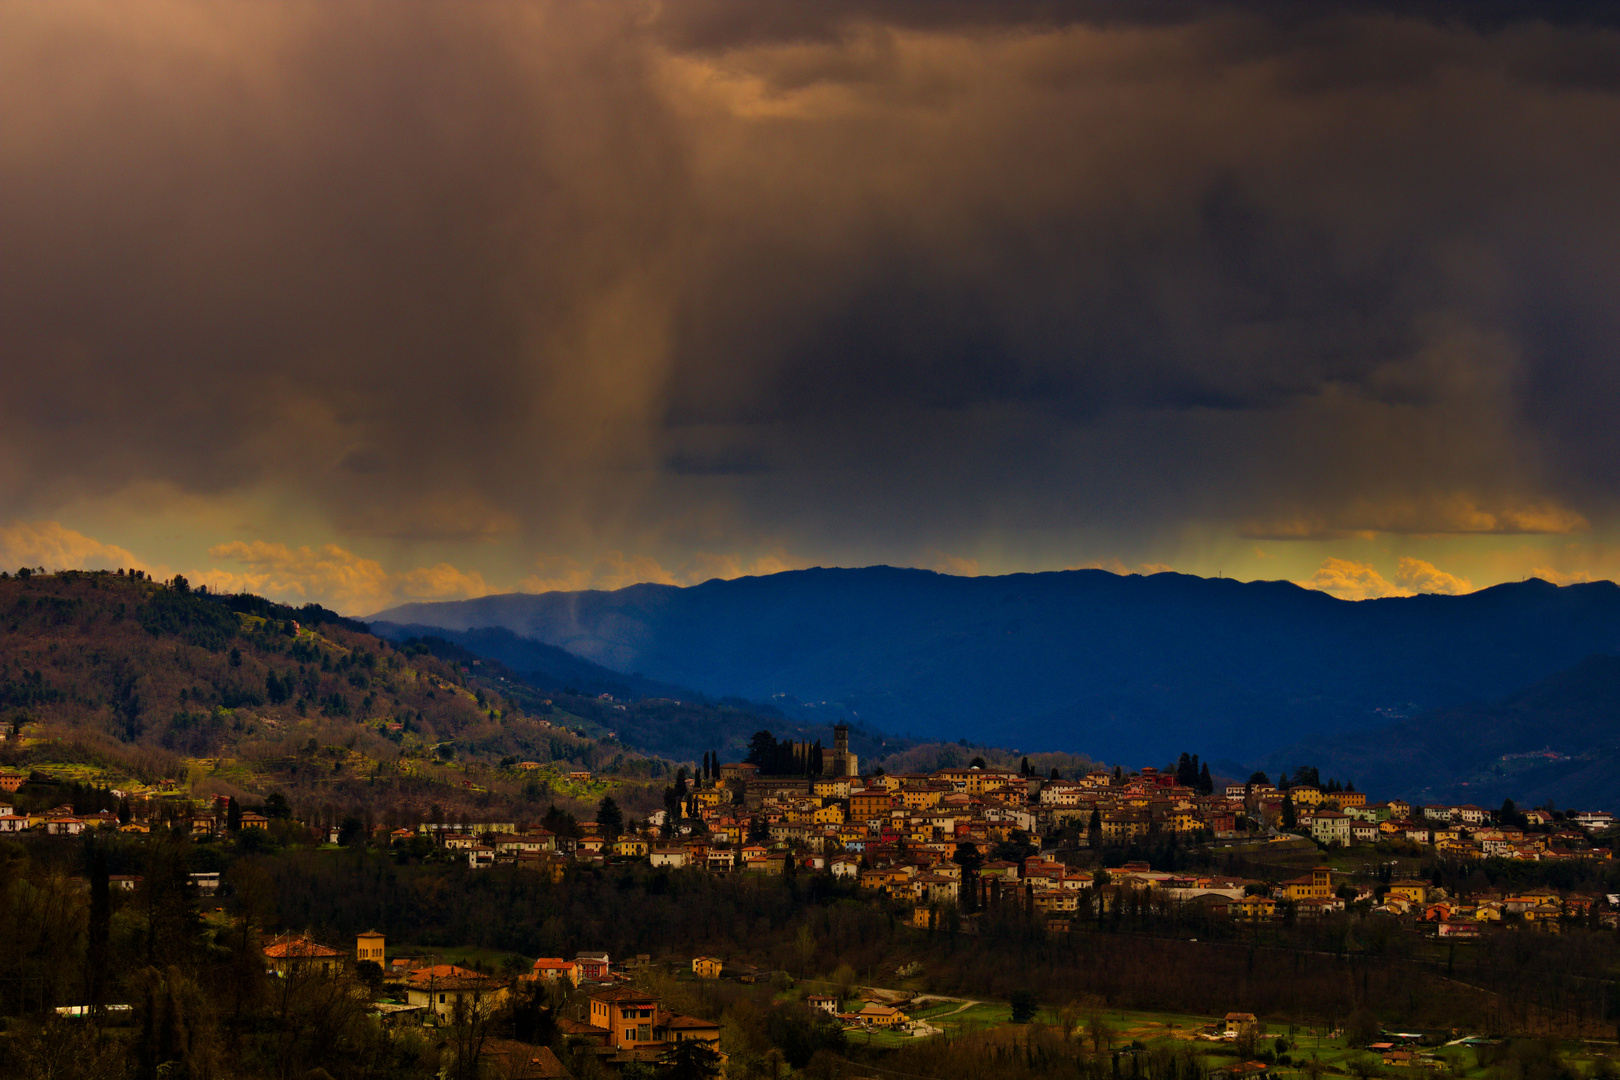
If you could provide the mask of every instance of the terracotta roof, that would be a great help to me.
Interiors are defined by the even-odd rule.
[[[430,980],[437,981],[453,978],[466,978],[487,979],[491,978],[478,972],[451,964],[441,964],[416,969],[410,972],[409,979],[411,983],[424,983]]]
[[[489,976],[474,973],[464,976],[455,976],[437,979],[432,981],[413,982],[410,989],[414,991],[432,992],[469,990],[478,991],[492,991],[501,985],[500,981]]]
[[[536,1046],[511,1040],[489,1039],[483,1045],[482,1054],[492,1059],[504,1080],[550,1080],[570,1077],[569,1073],[549,1047]]]
[[[274,959],[301,958],[335,958],[345,956],[343,952],[314,942],[307,937],[301,935],[278,938],[262,950],[265,956]]]

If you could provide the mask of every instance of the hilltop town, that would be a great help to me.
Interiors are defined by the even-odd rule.
[[[860,772],[841,725],[831,751],[784,742],[785,759],[815,774],[772,775],[753,762],[705,762],[689,781],[683,767],[666,793],[666,808],[629,823],[610,797],[601,820],[579,822],[553,812],[553,827],[506,818],[423,822],[365,834],[358,821],[317,829],[315,838],[336,844],[359,841],[462,860],[473,869],[512,867],[560,878],[571,864],[633,863],[713,874],[828,875],[878,900],[908,907],[907,918],[921,929],[945,924],[971,933],[976,912],[1014,903],[1046,916],[1049,930],[1062,933],[1072,921],[1105,915],[1121,890],[1148,890],[1161,902],[1194,905],[1206,915],[1245,921],[1312,918],[1349,909],[1419,919],[1445,934],[1477,934],[1483,926],[1555,925],[1563,917],[1596,917],[1612,927],[1620,912],[1606,897],[1543,888],[1461,897],[1431,882],[1388,879],[1325,866],[1286,880],[1180,870],[1122,856],[1157,845],[1246,857],[1313,850],[1338,859],[1358,852],[1466,864],[1490,860],[1548,863],[1611,860],[1614,819],[1609,813],[1411,804],[1401,800],[1372,802],[1352,785],[1309,783],[1310,774],[1227,784],[1217,793],[1208,770],[1184,754],[1179,769],[1102,769],[1073,778],[973,765],[914,775]],[[0,834],[31,832],[70,838],[95,829],[144,834],[155,827],[176,829],[198,840],[299,825],[279,796],[254,811],[223,797],[195,806],[171,781],[152,790],[104,792],[119,808],[79,814],[71,804],[23,814],[0,803]],[[0,790],[16,792],[28,779],[24,774],[0,771]]]

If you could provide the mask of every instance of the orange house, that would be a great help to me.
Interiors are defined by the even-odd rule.
[[[529,974],[523,977],[525,981],[559,982],[564,980],[577,987],[581,978],[581,967],[576,963],[560,958],[540,958],[535,961]]]
[[[653,1029],[657,1020],[658,1000],[652,995],[626,988],[592,996],[590,1000],[590,1024],[609,1031],[609,1044],[617,1050],[653,1042]]]
[[[853,792],[850,797],[850,818],[854,821],[866,821],[887,816],[891,808],[891,796],[887,791],[879,789],[867,789]]]

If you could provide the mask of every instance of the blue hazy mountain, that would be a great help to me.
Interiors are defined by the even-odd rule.
[[[621,590],[491,596],[475,600],[405,605],[376,616],[393,623],[461,631],[498,627],[640,680],[696,688],[708,694],[772,702],[789,714],[824,722],[846,715],[891,733],[1088,753],[1104,760],[1157,765],[1183,748],[1222,761],[1254,761],[1309,737],[1370,730],[1426,711],[1505,696],[1595,654],[1620,650],[1620,588],[1609,581],[1560,587],[1538,580],[1507,584],[1459,597],[1430,595],[1349,602],[1285,582],[1242,582],[1174,574],[1120,576],[1097,570],[966,578],[913,569],[875,568],[804,570],[690,586],[636,585]]]
[[[1377,797],[1497,807],[1507,797],[1526,807],[1551,800],[1561,808],[1620,810],[1620,657],[1595,654],[1520,691],[1496,700],[1443,708],[1369,732],[1310,737],[1271,757],[1265,764],[1273,771],[1305,764],[1317,765],[1322,776],[1364,777],[1375,783]]]

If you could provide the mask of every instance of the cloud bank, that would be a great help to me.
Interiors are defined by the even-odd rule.
[[[527,586],[669,579],[774,565],[893,560],[974,570],[1097,560],[1195,530],[1238,538],[1560,535],[1608,529],[1616,518],[1619,263],[1620,35],[1602,20],[1496,7],[1489,26],[1470,21],[1465,7],[1197,5],[647,3],[119,4],[0,5],[0,260],[13,269],[0,291],[0,503],[25,520],[155,483],[192,496],[274,499],[341,543],[308,547],[257,536],[220,549],[230,580],[326,589],[325,597],[476,595],[480,551],[546,552]],[[1445,576],[1375,581],[1323,566],[1345,590],[1450,588]],[[352,552],[389,544],[406,572]],[[414,550],[466,548],[443,566]]]

